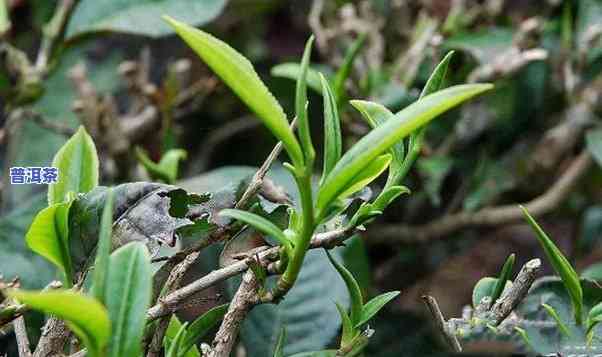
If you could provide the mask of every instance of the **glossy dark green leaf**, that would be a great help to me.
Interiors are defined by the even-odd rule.
[[[336,164],[340,158],[342,153],[342,140],[340,123],[340,119],[337,107],[336,99],[327,81],[320,72],[320,79],[322,87],[324,112],[324,162],[321,183]]]
[[[491,297],[492,297],[492,304],[501,296],[504,289],[508,280],[510,280],[515,260],[515,254],[511,254],[507,259],[504,264],[501,270],[499,275]]]
[[[104,302],[109,266],[109,258],[112,246],[111,236],[112,234],[113,212],[113,207],[114,197],[112,189],[109,189],[101,218],[97,250],[93,273],[93,294],[97,300]]]
[[[427,96],[404,109],[382,125],[373,130],[354,145],[341,159],[326,178],[318,193],[316,207],[319,217],[326,212],[328,205],[344,191],[355,176],[368,166],[378,156],[415,130],[424,125],[437,116],[467,100],[492,88],[491,84],[476,84],[474,85],[461,85],[452,87]]]
[[[356,322],[355,327],[357,328],[366,323],[375,315],[389,302],[400,294],[399,290],[390,292],[384,293],[375,297],[366,303],[362,308],[360,318],[358,322]]]
[[[191,0],[120,0],[105,2],[93,0],[80,0],[74,11],[65,33],[68,39],[90,33],[107,32],[116,32],[143,35],[155,37],[167,35],[173,33],[173,29],[159,20],[162,15],[177,16],[183,21],[199,26],[210,22],[222,12],[227,2],[226,0],[205,0],[201,1]]]
[[[103,305],[95,299],[72,291],[55,291],[37,292],[18,290],[9,290],[8,295],[22,303],[27,304],[30,308],[54,315],[66,321],[70,329],[82,340],[88,351],[88,355],[92,357],[105,357],[104,350],[110,338],[111,329],[111,325],[107,311]]]
[[[283,144],[293,163],[298,167],[303,161],[303,154],[300,146],[291,129],[281,106],[258,76],[250,62],[234,49],[222,41],[207,33],[168,17],[163,18],[175,29],[178,34],[231,89],[249,106],[272,132]]]
[[[149,307],[152,289],[152,273],[149,255],[147,249],[142,243],[132,242],[118,249],[110,256],[104,300],[111,320],[112,328],[111,339],[107,356],[111,357],[132,356],[138,356],[141,352],[141,341],[146,323],[146,312]]]
[[[69,246],[69,232],[68,219],[71,202],[63,202],[54,204],[44,209],[37,214],[25,236],[25,241],[30,249],[48,260],[58,267],[64,273],[64,282],[67,287],[71,286],[73,277],[73,270]]]
[[[346,284],[351,301],[350,315],[349,315],[352,325],[356,325],[360,320],[363,304],[363,300],[360,287],[355,279],[351,273],[341,264],[334,259],[328,250],[326,250],[328,258],[339,274],[345,283]]]
[[[571,298],[571,303],[573,307],[574,311],[575,322],[580,325],[582,320],[583,302],[583,291],[577,274],[571,265],[554,243],[541,228],[531,216],[525,208],[521,206],[526,219],[533,229],[536,234],[538,240],[555,271],[560,276],[567,291]]]
[[[91,190],[98,185],[99,175],[99,166],[96,148],[92,139],[82,125],[78,130],[63,146],[57,153],[53,159],[52,166],[58,168],[58,179],[57,183],[49,185],[48,192],[48,201],[50,205],[67,201],[69,192],[78,193],[85,193]]]

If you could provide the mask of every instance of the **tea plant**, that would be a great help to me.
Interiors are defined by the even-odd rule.
[[[315,248],[333,249],[382,212],[400,195],[410,191],[401,184],[420,151],[425,125],[439,115],[492,88],[489,84],[458,85],[443,89],[444,78],[451,58],[451,53],[436,67],[417,101],[395,114],[377,103],[357,100],[351,102],[373,129],[344,153],[340,129],[339,104],[343,99],[342,86],[349,71],[343,68],[332,83],[318,74],[324,105],[323,114],[325,138],[321,173],[314,177],[318,160],[310,131],[307,97],[309,65],[313,38],[308,39],[299,68],[295,94],[296,131],[288,120],[281,106],[259,77],[249,61],[227,44],[207,33],[166,16],[167,21],[179,35],[240,99],[245,103],[280,142],[290,161],[283,164],[294,180],[299,200],[268,212],[257,199],[257,181],[261,181],[271,162],[267,162],[236,204],[220,202],[218,192],[192,193],[168,184],[128,183],[110,188],[99,186],[99,163],[94,142],[82,126],[56,154],[53,163],[61,172],[59,182],[48,190],[48,207],[38,213],[25,237],[28,247],[55,265],[61,273],[61,288],[51,287],[42,291],[20,290],[17,281],[2,283],[2,324],[15,320],[15,326],[22,324],[22,315],[30,308],[50,315],[33,355],[64,354],[69,329],[86,348],[72,353],[93,356],[158,356],[163,352],[166,356],[228,356],[233,346],[241,323],[252,307],[260,303],[280,303],[297,282],[308,250]],[[399,292],[384,293],[366,302],[352,274],[327,252],[330,261],[345,283],[351,301],[349,311],[337,302],[342,328],[339,349],[297,355],[355,356],[361,354],[373,331],[367,326],[369,320]],[[234,239],[249,226],[262,236],[260,248],[243,242],[244,251],[228,256],[228,264],[180,288],[181,278],[198,257],[201,250],[214,243]],[[242,282],[230,304],[213,308],[191,323],[181,323],[175,315],[198,292],[245,271]],[[168,183],[174,183],[180,153],[174,152],[157,164],[148,161],[143,152],[138,155],[153,176]],[[160,245],[174,246],[178,236],[197,238],[193,244],[164,259],[157,255]],[[358,194],[385,171],[389,171],[385,188],[372,200]],[[196,346],[220,320],[221,325],[211,345]],[[16,337],[23,355],[29,353],[27,337],[20,328]],[[282,355],[286,339],[283,334],[275,355]],[[283,224],[272,215],[276,211],[285,212]],[[165,263],[153,274],[152,265],[161,261]],[[279,277],[273,285],[267,280],[270,274]]]

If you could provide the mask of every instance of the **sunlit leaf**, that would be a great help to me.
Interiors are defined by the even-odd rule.
[[[591,308],[587,318],[587,332],[591,331],[598,323],[602,322],[602,302]]]
[[[111,326],[106,309],[97,300],[72,291],[55,291],[37,292],[17,290],[9,290],[8,295],[33,309],[39,310],[47,314],[51,314],[65,320],[70,328],[84,343],[91,357],[99,357],[104,356],[103,351],[109,340],[110,336]]]
[[[295,165],[301,164],[303,160],[303,154],[300,146],[290,128],[283,109],[258,76],[250,62],[243,56],[227,44],[209,34],[166,16],[164,18],[176,31],[182,38],[204,61],[257,115],[272,132],[283,144]]]
[[[186,331],[188,324],[187,322],[181,326],[175,337],[171,342],[170,346],[165,355],[165,357],[179,357],[182,345],[183,340],[186,334]]]
[[[319,190],[316,207],[318,212],[318,217],[324,213],[329,204],[345,190],[356,175],[364,169],[377,157],[396,143],[440,114],[477,95],[492,88],[491,84],[477,84],[473,85],[461,85],[452,87],[427,96],[402,110],[384,124],[373,130],[359,141],[347,152],[343,156],[327,177]]]
[[[338,198],[345,198],[360,190],[365,187],[374,180],[382,174],[389,166],[391,162],[392,158],[392,154],[385,154],[376,158],[367,166],[350,182],[348,187],[340,194]]]
[[[48,199],[49,205],[66,201],[70,192],[77,193],[85,193],[91,190],[98,185],[99,175],[99,164],[95,144],[82,125],[78,130],[61,148],[57,153],[53,159],[52,166],[58,168],[58,179],[57,183],[49,185],[48,192]]]
[[[25,236],[25,240],[29,248],[33,251],[47,259],[59,268],[64,274],[66,286],[71,286],[73,277],[72,263],[69,248],[69,232],[68,219],[71,202],[60,203],[54,204],[42,210],[37,214]]]

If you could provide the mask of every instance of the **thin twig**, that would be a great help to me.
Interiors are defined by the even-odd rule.
[[[18,352],[20,357],[31,357],[32,355],[30,348],[30,344],[29,339],[27,335],[27,331],[24,318],[23,316],[20,316],[13,321],[14,330],[18,347]]]
[[[522,268],[510,288],[506,290],[502,296],[495,302],[491,310],[495,320],[496,325],[500,324],[518,305],[526,296],[541,268],[541,263],[540,259],[534,259],[527,262]]]
[[[241,324],[247,314],[252,308],[259,301],[257,291],[259,284],[253,272],[249,270],[243,276],[242,281],[230,304],[227,312],[214,339],[212,348],[207,357],[229,357]]]
[[[247,205],[249,200],[258,192],[262,185],[265,176],[273,163],[282,151],[282,142],[278,142],[261,166],[254,175],[249,185],[241,197],[236,204],[235,208],[239,209],[243,208]],[[290,128],[294,129],[296,125],[296,118],[290,123]]]
[[[164,291],[170,292],[179,287],[182,279],[191,266],[192,266],[201,252],[192,252],[180,263],[172,270],[164,286]],[[149,347],[147,357],[158,357],[162,347],[164,337],[170,320],[169,315],[162,317],[158,324]],[[158,301],[162,301],[160,297]]]
[[[492,208],[485,208],[476,212],[463,212],[446,216],[423,225],[415,226],[400,224],[379,225],[370,230],[368,242],[373,243],[415,243],[426,242],[444,237],[457,230],[468,227],[501,225],[521,220],[523,216],[521,210],[516,203]],[[562,203],[575,188],[582,177],[586,174],[592,163],[592,158],[588,151],[584,150],[571,164],[555,183],[545,193],[530,201],[523,204],[534,217],[538,217],[552,211]]]
[[[47,71],[48,63],[53,51],[55,48],[68,22],[70,16],[74,7],[77,3],[77,0],[61,0],[56,7],[55,12],[51,20],[44,28],[44,35],[37,57],[35,66],[37,71],[41,73],[46,73]]]
[[[462,348],[456,335],[449,329],[448,324],[445,319],[440,309],[436,300],[431,296],[425,295],[421,297],[429,310],[439,329],[442,334],[447,342],[454,352],[462,352]]]

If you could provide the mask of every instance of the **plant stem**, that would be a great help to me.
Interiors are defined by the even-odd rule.
[[[311,184],[313,160],[308,160],[301,174],[295,176],[300,195],[302,215],[302,222],[301,227],[297,235],[293,252],[285,271],[278,281],[271,297],[277,301],[287,293],[292,287],[297,278],[302,266],[303,261],[310,244],[311,238],[315,229],[315,220]]]

